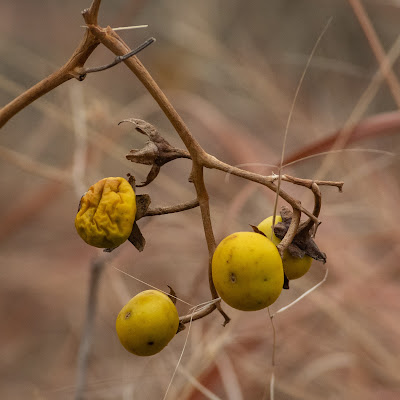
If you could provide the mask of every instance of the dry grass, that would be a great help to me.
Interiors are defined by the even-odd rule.
[[[270,174],[274,168],[255,164],[279,164],[285,127],[295,89],[310,52],[327,20],[334,17],[314,56],[300,92],[287,139],[286,157],[344,127],[350,116],[364,117],[398,109],[384,75],[362,113],[356,107],[380,67],[349,3],[334,1],[222,1],[187,2],[162,0],[157,2],[103,0],[100,22],[114,26],[149,24],[148,30],[126,31],[122,36],[133,47],[151,35],[158,41],[140,56],[206,150],[231,164],[254,163],[253,170]],[[140,84],[122,66],[90,76],[83,82],[68,82],[17,115],[2,130],[0,137],[0,178],[1,182],[0,251],[2,255],[0,287],[1,344],[0,363],[0,398],[70,399],[74,394],[77,353],[84,319],[90,264],[98,253],[80,240],[72,226],[81,190],[101,177],[133,173],[142,181],[148,169],[128,163],[123,156],[144,140],[116,122],[131,117],[145,119],[159,127],[169,142],[182,146],[170,125]],[[342,152],[311,158],[288,167],[286,173],[306,178],[316,178],[322,167],[325,178],[345,181],[343,195],[331,188],[323,188],[322,222],[316,241],[328,257],[329,278],[320,288],[274,319],[277,337],[275,399],[396,399],[400,397],[399,247],[399,134],[388,135],[376,135],[348,146],[363,149],[375,149],[393,153]],[[126,300],[147,287],[112,268],[123,270],[165,291],[169,283],[181,298],[193,305],[209,299],[207,280],[207,249],[197,209],[176,215],[167,215],[139,221],[148,244],[140,255],[129,243],[122,246],[107,266],[101,282],[87,388],[87,399],[163,399],[186,338],[187,330],[180,333],[160,355],[145,359],[130,355],[120,345],[114,329],[115,317]],[[192,324],[183,357],[167,399],[261,399],[269,383],[271,369],[272,331],[267,311],[245,313],[226,308],[233,320],[224,329],[218,312]],[[24,1],[2,4],[0,36],[0,100],[3,105],[65,61],[82,35],[80,10],[90,4],[74,0],[61,5]],[[206,179],[217,240],[236,230],[244,230],[273,213],[274,194],[256,185],[209,170]],[[166,166],[148,190],[154,205],[167,205],[194,198],[193,188],[187,181],[190,162],[179,160]],[[387,53],[398,38],[400,11],[396,1],[363,1],[379,41]],[[271,309],[272,313],[295,299],[323,278],[325,271],[316,262],[307,276],[294,282]],[[282,186],[310,207],[312,195],[282,182]],[[101,65],[114,59],[106,50],[98,49],[89,65]],[[394,57],[392,74],[397,78],[399,63]],[[188,306],[179,304],[180,313],[188,312]]]

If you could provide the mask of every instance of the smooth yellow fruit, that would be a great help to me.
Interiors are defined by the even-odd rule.
[[[75,220],[75,226],[78,233],[84,241],[90,245],[101,248],[114,248],[120,245],[128,239],[132,230],[136,214],[136,196],[130,184],[123,177],[111,177],[103,179],[91,186],[81,199],[80,207]]]
[[[116,330],[121,344],[130,352],[139,356],[148,356],[153,355],[159,352],[167,345],[177,332],[179,324],[179,318],[177,310],[175,306],[169,297],[163,293],[155,290],[146,290],[133,297],[122,309],[119,314],[116,321]]]
[[[245,311],[253,311],[262,309],[274,303],[281,293],[284,281],[282,261],[275,245],[268,239],[259,233],[249,232],[237,232],[222,240],[215,251],[212,261],[212,278],[217,291],[221,298],[229,305],[234,308]]]
[[[286,250],[283,256],[283,265],[284,271],[286,275],[289,280],[297,279],[301,277],[307,273],[311,266],[312,262],[312,258],[307,255],[301,258],[294,257]],[[264,233],[276,246],[282,241],[277,237],[276,237],[272,230],[273,215],[264,220],[258,225],[258,229]],[[275,221],[275,225],[283,220],[280,216],[276,216]]]

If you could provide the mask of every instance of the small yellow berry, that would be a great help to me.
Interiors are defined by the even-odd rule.
[[[284,271],[286,275],[289,280],[297,279],[301,277],[307,273],[311,266],[313,260],[310,256],[306,255],[301,258],[294,257],[290,254],[288,250],[285,250],[283,256],[283,265]],[[258,229],[264,233],[276,246],[282,241],[277,237],[276,237],[272,230],[273,215],[264,220],[258,225]],[[275,224],[282,222],[282,218],[280,216],[276,216],[275,220]]]
[[[81,199],[80,203],[80,207],[75,220],[75,226],[78,233],[84,241],[90,245],[101,248],[114,248],[120,245],[127,240],[131,233],[135,218],[136,212],[136,199],[134,191],[129,183],[123,177],[110,177],[103,179],[91,186]]]
[[[119,314],[116,321],[116,330],[121,343],[129,352],[139,356],[148,356],[153,355],[161,351],[167,345],[177,332],[179,324],[179,318],[177,310],[175,306],[169,297],[163,293],[156,290],[146,290],[133,297],[122,309]]]
[[[218,246],[213,256],[212,263],[212,276],[215,287],[221,298],[229,305],[234,308],[245,311],[253,311],[262,309],[274,303],[281,293],[284,281],[282,262],[277,248],[271,241],[261,234],[252,232],[237,232],[223,239]]]

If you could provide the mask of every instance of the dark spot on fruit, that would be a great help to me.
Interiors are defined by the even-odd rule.
[[[132,312],[128,312],[125,316],[125,319],[128,319],[130,317],[131,313]]]
[[[230,280],[232,283],[236,283],[237,279],[235,274],[233,272],[231,273],[230,274]]]
[[[264,282],[268,281],[268,280],[265,276],[264,281]]]
[[[154,341],[150,341],[146,343],[149,345],[154,345]]]

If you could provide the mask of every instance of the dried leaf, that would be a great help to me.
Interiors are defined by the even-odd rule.
[[[146,135],[149,139],[149,140],[142,149],[134,149],[125,157],[130,161],[146,165],[152,165],[152,168],[147,176],[146,181],[139,185],[141,187],[145,186],[152,182],[157,176],[162,166],[167,163],[178,158],[186,158],[191,159],[190,155],[187,151],[173,147],[162,137],[154,126],[143,120],[131,118],[122,121],[119,123],[128,122],[134,125],[135,129],[142,134]]]
[[[307,255],[318,261],[326,262],[326,254],[320,251],[314,240],[312,238],[310,232],[303,230],[295,236],[292,242],[288,247],[288,250],[293,257],[301,258]],[[283,206],[280,213],[282,218],[282,222],[280,222],[274,226],[274,233],[278,238],[283,239],[290,225],[292,217],[292,213],[288,207]]]
[[[156,165],[158,164],[153,164],[152,168],[151,169],[146,178],[145,182],[143,182],[139,185],[136,186],[140,187],[143,187],[147,185],[153,181],[158,175],[160,170],[160,166]]]
[[[137,249],[139,252],[143,251],[146,242],[136,222],[135,222],[133,226],[133,228],[131,234],[128,239]]]
[[[131,149],[130,154],[126,156],[127,159],[133,162],[142,164],[147,165],[153,165],[155,161],[159,154],[159,152],[157,146],[152,142],[146,142],[145,146],[141,149]]]
[[[147,194],[143,194],[141,195],[136,195],[136,208],[137,208],[135,220],[136,221],[140,220],[147,212],[148,208],[151,203],[151,199],[149,195]]]
[[[136,180],[134,176],[129,173],[127,174],[128,180],[128,182],[131,186],[134,191],[136,191]]]

